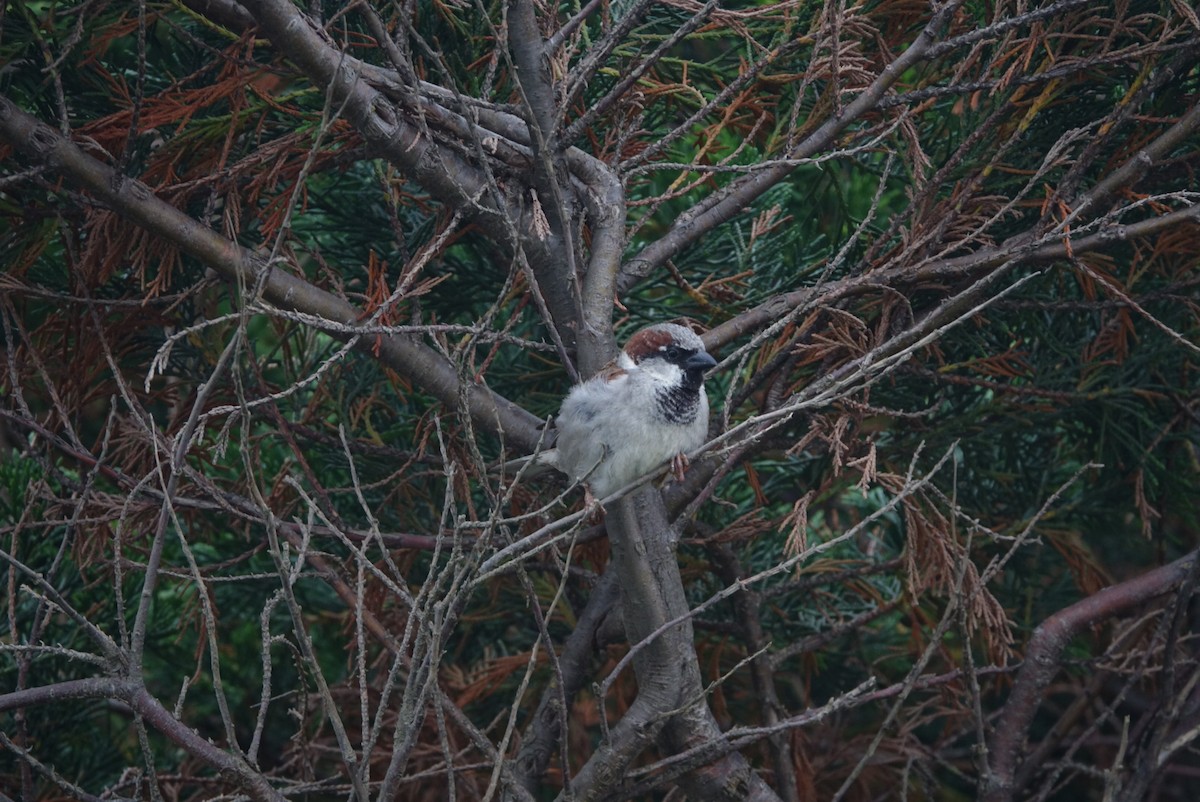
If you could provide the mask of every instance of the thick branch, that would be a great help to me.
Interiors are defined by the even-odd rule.
[[[512,0],[510,5],[509,24],[510,48],[517,71],[517,78],[529,115],[529,123],[535,142],[540,148],[551,144],[557,107],[554,89],[544,56],[545,46],[540,34],[536,12],[532,0]]]
[[[541,234],[541,247],[557,255],[557,259],[532,261],[541,289],[555,317],[554,324],[564,342],[574,344],[582,313],[579,309],[577,250],[575,245],[574,218],[568,206],[570,188],[568,174],[561,156],[555,124],[557,109],[555,88],[544,53],[545,47],[541,37],[534,5],[530,0],[511,0],[509,19],[509,46],[517,80],[527,115],[527,125],[535,155],[531,180],[538,195],[531,199],[536,206],[534,213],[544,215],[549,228]]]
[[[242,760],[215,746],[212,742],[181,722],[144,688],[138,687],[124,700],[146,721],[191,755],[217,768],[222,775],[234,779],[252,798],[277,802],[285,802],[286,798],[269,785],[265,777],[252,769]]]
[[[481,223],[487,224],[485,217],[509,213],[499,199],[486,197],[488,188],[485,176],[473,165],[423,136],[419,127],[399,117],[396,108],[363,78],[363,71],[356,61],[345,56],[317,31],[294,4],[285,0],[247,0],[242,3],[253,15],[260,28],[280,52],[294,62],[313,83],[332,92],[336,106],[344,105],[344,113],[370,146],[404,169],[411,178],[446,202],[465,207],[474,207]]]
[[[124,699],[129,696],[129,682],[111,678],[88,678],[77,680],[72,680],[0,694],[0,713],[5,713],[21,708],[62,701],[102,698]]]
[[[589,0],[586,4],[546,40],[543,53],[547,57],[553,57],[566,41],[588,18],[594,14],[601,4],[600,0]]]
[[[682,751],[702,743],[720,742],[724,738],[704,698],[689,609],[675,553],[676,537],[668,523],[661,495],[651,488],[644,488],[614,503],[607,519],[612,540],[612,565],[621,578],[621,593],[627,639],[632,645],[650,639],[632,659],[638,681],[638,696],[609,739],[580,772],[573,787],[587,792],[592,799],[610,792],[623,778],[624,769],[656,736],[670,752]],[[707,765],[689,773],[681,783],[691,800],[778,800],[775,795],[738,752],[724,754]]]
[[[52,168],[127,219],[180,248],[233,283],[253,286],[262,270],[269,270],[264,285],[263,298],[280,307],[313,315],[352,327],[361,320],[362,312],[344,300],[282,270],[266,268],[257,256],[197,222],[153,194],[147,186],[117,174],[112,168],[87,155],[68,140],[0,96],[0,137],[19,151]],[[434,350],[403,336],[380,336],[379,359],[448,406],[457,407],[460,392],[460,379],[453,366]],[[502,432],[507,440],[531,451],[536,447],[541,421],[511,402],[479,386],[467,387],[467,402],[471,416],[489,431]],[[374,348],[376,337],[359,342],[363,350]]]
[[[497,196],[498,186],[489,182],[486,170],[462,158],[457,151],[432,140],[379,90],[364,79],[367,74],[378,74],[336,49],[290,0],[247,0],[243,3],[279,52],[290,58],[315,85],[327,89],[369,146],[403,170],[409,178],[452,207],[464,211],[492,240],[513,251],[522,246],[539,272],[562,261],[554,238],[537,236],[530,219],[522,220],[520,199]],[[569,292],[548,292],[545,296],[555,321],[574,321],[578,313]],[[515,230],[521,242],[512,241]]]
[[[608,165],[576,148],[570,148],[566,154],[566,162],[573,175],[583,181],[591,191],[582,193],[587,204],[591,226],[591,250],[584,276],[581,298],[582,323],[578,338],[582,369],[589,376],[615,356],[616,348],[612,330],[612,312],[624,243],[626,208],[624,187]]]
[[[1200,558],[1200,552],[1192,552],[1183,558],[1130,580],[1104,589],[1056,613],[1037,627],[1027,648],[1026,657],[994,732],[989,748],[992,772],[981,782],[983,802],[1007,802],[1013,798],[1015,773],[1019,762],[1019,754],[1045,689],[1060,668],[1063,652],[1072,639],[1087,626],[1124,613],[1134,607],[1169,592],[1189,574],[1194,560]]]

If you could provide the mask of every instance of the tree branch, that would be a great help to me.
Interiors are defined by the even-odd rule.
[[[499,197],[502,188],[488,180],[487,171],[461,157],[456,151],[422,135],[421,127],[405,120],[400,110],[364,79],[370,71],[335,48],[295,5],[287,0],[246,0],[243,4],[253,14],[259,26],[280,52],[286,54],[312,82],[332,93],[349,120],[371,148],[405,171],[408,177],[482,227],[491,239],[510,251],[523,247],[539,272],[559,263],[562,253],[551,240],[538,234],[532,215],[521,215],[522,197]],[[578,313],[569,292],[549,292],[546,297],[561,335],[563,321],[574,321]]]
[[[28,156],[49,166],[131,221],[180,248],[233,283],[253,286],[262,270],[269,271],[264,284],[263,297],[278,306],[328,319],[346,326],[356,326],[363,312],[340,298],[282,270],[263,265],[261,258],[210,230],[153,194],[144,184],[118,175],[110,167],[83,153],[77,146],[19,109],[6,98],[0,97],[0,137]],[[383,336],[357,342],[358,349],[368,351],[378,342],[380,362],[414,382],[450,408],[457,407],[460,394],[459,377],[453,366],[434,350],[403,336]],[[490,432],[502,432],[507,441],[531,451],[537,446],[541,421],[513,403],[480,386],[472,385],[465,390],[470,415]]]
[[[950,281],[973,277],[1011,261],[1015,266],[1052,262],[1176,228],[1182,224],[1200,222],[1200,203],[1179,210],[1132,223],[1103,225],[1096,233],[1081,235],[1059,235],[1033,247],[1028,246],[1029,233],[1014,236],[1000,245],[963,256],[932,260],[916,266],[900,265],[788,293],[779,294],[758,306],[728,320],[705,333],[702,338],[709,349],[716,349],[787,314],[794,309],[808,304],[818,296],[827,304],[855,295],[875,291],[881,286],[898,286],[935,281]]]
[[[219,748],[177,719],[139,683],[133,680],[113,678],[94,678],[57,683],[0,695],[0,713],[18,708],[69,700],[92,699],[114,699],[125,703],[156,729],[191,755],[204,761],[235,782],[253,798],[271,802],[285,802],[285,797],[272,788],[264,777],[239,758]]]
[[[1054,614],[1036,628],[1027,648],[1025,660],[995,728],[988,748],[992,771],[987,777],[981,778],[981,799],[985,802],[1010,802],[1015,790],[1014,777],[1019,764],[1019,754],[1041,700],[1042,693],[1061,667],[1062,654],[1074,636],[1093,623],[1110,619],[1150,600],[1169,592],[1189,575],[1194,561],[1200,558],[1200,552],[1195,551],[1177,560],[1135,578],[1104,589]]]
[[[789,161],[768,170],[740,178],[681,214],[665,236],[645,247],[622,267],[618,288],[623,293],[685,248],[699,241],[705,234],[734,216],[795,169],[795,163]],[[933,46],[935,37],[961,4],[961,0],[951,0],[937,10],[922,32],[902,54],[883,68],[876,80],[837,115],[832,115],[815,131],[796,146],[788,156],[789,160],[806,158],[829,146],[840,132],[874,108],[892,85],[909,69],[924,59],[927,51]]]

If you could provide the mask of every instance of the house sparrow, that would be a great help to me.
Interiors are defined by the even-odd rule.
[[[574,387],[562,403],[556,422],[557,441],[547,461],[574,480],[586,482],[591,497],[604,498],[668,460],[679,479],[687,465],[685,453],[705,442],[710,412],[703,384],[705,371],[717,364],[696,334],[681,325],[657,324],[640,330],[629,339],[618,358],[588,380]]]

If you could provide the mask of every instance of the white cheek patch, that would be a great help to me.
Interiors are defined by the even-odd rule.
[[[667,387],[675,386],[681,384],[683,380],[683,372],[677,365],[658,359],[644,361],[639,367],[642,373],[656,385]]]

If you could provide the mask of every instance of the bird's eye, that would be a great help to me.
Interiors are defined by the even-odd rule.
[[[669,361],[677,361],[682,355],[682,349],[676,346],[672,345],[665,348],[665,355]]]

